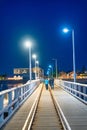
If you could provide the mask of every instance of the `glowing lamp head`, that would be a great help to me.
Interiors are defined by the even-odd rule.
[[[39,61],[36,61],[37,64],[39,64]]]
[[[63,31],[64,33],[68,33],[69,32],[68,28],[64,28]]]
[[[26,41],[25,43],[26,47],[29,47],[27,48],[31,47],[31,42],[30,41]]]
[[[34,54],[33,53],[32,58],[36,59],[36,55]]]
[[[47,75],[49,75],[49,71],[47,71]]]
[[[50,66],[49,64],[49,68],[52,68],[51,64]]]

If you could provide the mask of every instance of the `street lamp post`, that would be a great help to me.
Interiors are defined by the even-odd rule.
[[[31,67],[31,42],[30,41],[26,41],[25,43],[27,48],[28,46],[29,50],[29,76],[30,82],[32,80],[32,76]]]
[[[47,71],[48,79],[50,76],[49,70]]]
[[[52,78],[53,76],[53,68],[50,64],[49,67],[50,68],[52,69]]]
[[[76,82],[76,76],[75,63],[75,49],[74,36],[74,30],[72,30],[72,40],[73,52],[73,65],[74,77],[74,82]]]
[[[34,53],[32,56],[35,60],[35,80],[36,78],[36,55]]]
[[[56,80],[57,78],[57,59],[51,59],[55,61],[55,65],[56,71]]]
[[[39,61],[36,61],[36,64],[38,64],[38,79],[39,77]]]
[[[73,53],[73,66],[74,78],[74,82],[76,82],[76,76],[75,63],[75,49],[74,36],[74,29],[71,30],[72,34],[72,41]],[[67,33],[69,30],[66,28],[64,28],[63,31],[65,33]]]

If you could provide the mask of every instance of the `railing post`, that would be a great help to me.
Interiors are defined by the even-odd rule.
[[[83,93],[87,95],[87,87],[83,87]],[[86,101],[87,101],[87,97],[85,95],[83,99]]]
[[[21,87],[21,102],[23,99],[23,95],[22,97],[23,93],[23,87]]]
[[[76,92],[78,87],[78,85],[74,84],[74,88],[72,89],[76,90],[74,93],[77,97],[77,92]]]
[[[18,88],[19,92],[19,104],[21,101],[21,97],[22,91],[21,93],[22,88]]]
[[[29,94],[29,85],[27,85],[28,94],[27,92],[28,96]]]
[[[81,87],[79,84],[79,92],[82,92],[83,93],[82,85]],[[79,94],[79,98],[83,99],[83,95]]]
[[[22,89],[23,95],[23,101],[25,97],[24,92],[25,94],[25,85]]]
[[[0,95],[0,111],[4,110],[3,109],[3,107],[4,95]],[[4,114],[3,112],[0,116],[0,121],[1,123],[4,119]]]
[[[26,87],[27,95],[29,94],[28,90],[29,90],[28,84]]]
[[[12,102],[12,91],[8,93],[8,104],[10,105]],[[12,111],[12,107],[10,107],[8,111],[9,115]]]
[[[25,87],[25,94],[26,92],[25,97],[27,97],[27,92],[26,94],[27,88],[27,84]]]
[[[17,99],[18,100],[18,96],[19,96],[18,93],[18,88],[14,90],[14,100],[16,100]],[[17,101],[14,106],[16,108],[18,105],[18,103],[19,102]]]

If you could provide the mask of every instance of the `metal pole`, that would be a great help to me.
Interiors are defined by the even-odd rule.
[[[39,61],[36,61],[37,67],[37,76],[39,80]]]
[[[35,58],[35,80],[36,78],[36,56]]]
[[[52,71],[52,79],[53,77],[53,67],[51,67]]]
[[[56,73],[56,80],[57,78],[57,59],[51,59],[55,61],[55,65]]]
[[[29,47],[29,74],[30,82],[32,80],[32,76],[31,67],[31,47]]]
[[[76,82],[76,76],[75,63],[75,49],[74,36],[74,30],[72,30],[72,40],[73,52],[73,65],[74,77],[74,82]]]
[[[38,63],[38,79],[39,77],[39,61]]]
[[[56,80],[57,78],[57,59],[55,59],[55,63],[56,69]]]
[[[42,70],[42,75],[44,78],[44,70]]]

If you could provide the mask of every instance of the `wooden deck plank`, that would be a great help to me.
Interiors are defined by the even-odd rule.
[[[87,105],[86,105],[71,95],[63,90],[62,88],[58,87],[55,86],[55,88],[53,92],[63,112],[72,130],[87,130]]]

